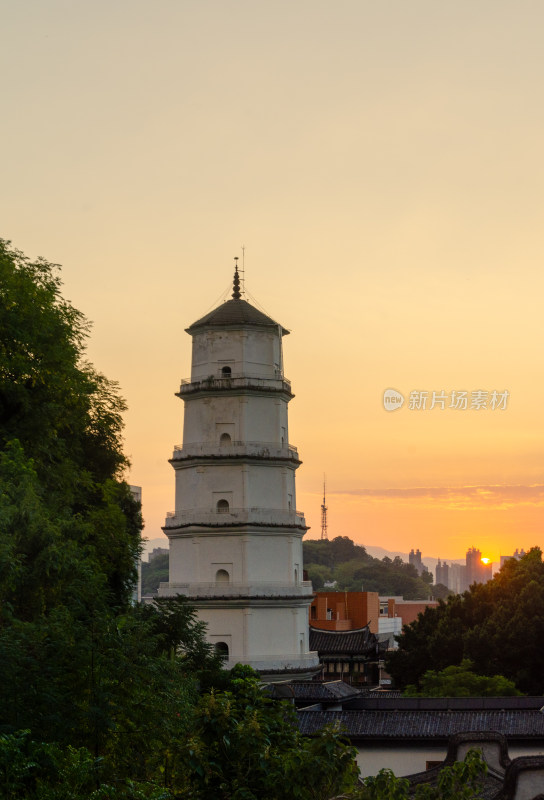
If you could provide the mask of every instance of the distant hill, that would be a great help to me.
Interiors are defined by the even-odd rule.
[[[388,557],[392,559],[398,555],[403,561],[408,562],[409,558],[409,552],[393,551],[387,550],[381,547],[364,545],[369,554],[376,558]],[[436,566],[439,559],[435,557],[427,557],[423,556],[422,561],[428,568],[431,572],[435,573]],[[442,561],[446,560],[448,564],[454,563],[459,564],[465,564],[465,558],[455,559],[445,559],[441,558],[440,560]]]

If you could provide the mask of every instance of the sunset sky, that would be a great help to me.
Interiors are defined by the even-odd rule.
[[[290,406],[290,436],[304,462],[298,473],[298,504],[318,538],[323,473],[328,474],[329,536],[346,535],[363,544],[405,551],[419,546],[425,556],[460,558],[472,544],[491,558],[542,543],[543,466],[544,124],[543,3],[536,0],[336,0],[92,0],[20,0],[2,5],[0,235],[28,255],[61,264],[65,295],[93,322],[88,354],[99,370],[118,382],[130,408],[126,415],[126,449],[132,463],[128,481],[142,486],[147,537],[155,538],[174,503],[174,473],[167,460],[182,437],[183,405],[173,394],[190,371],[190,338],[183,330],[224,297],[232,281],[233,259],[245,244],[246,287],[265,311],[293,332],[284,342],[285,369],[296,396]],[[507,409],[409,409],[410,391],[451,392],[509,392]],[[401,410],[385,412],[381,397],[391,387],[408,398]]]

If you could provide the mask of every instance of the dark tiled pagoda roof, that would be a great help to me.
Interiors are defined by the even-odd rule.
[[[376,636],[370,632],[368,626],[350,631],[331,631],[323,630],[310,626],[310,650],[317,651],[320,657],[327,656],[359,656],[376,654],[380,645]]]
[[[281,327],[282,335],[286,335],[290,332],[278,323],[242,298],[228,300],[192,324],[186,331],[191,334],[201,328],[214,327],[220,328],[234,326],[252,326],[264,328],[276,328]]]
[[[535,709],[472,710],[460,711],[450,709],[446,711],[430,710],[408,711],[298,711],[300,732],[306,735],[315,734],[328,724],[337,722],[348,737],[355,739],[373,738],[392,741],[409,740],[446,739],[454,734],[468,731],[481,732],[499,731],[509,739],[544,739],[544,714]]]

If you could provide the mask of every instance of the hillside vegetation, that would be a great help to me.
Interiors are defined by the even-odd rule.
[[[442,597],[448,594],[447,588],[441,585],[432,586],[432,574],[424,572],[420,578],[414,566],[403,561],[400,557],[377,559],[368,554],[364,546],[357,545],[348,536],[339,536],[331,540],[307,540],[303,542],[304,565],[316,591],[322,589],[325,583],[336,583],[335,588],[340,591],[370,591],[377,592],[381,595],[402,595],[406,599],[428,599],[431,594],[435,597]]]

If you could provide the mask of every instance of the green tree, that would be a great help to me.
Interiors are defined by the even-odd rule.
[[[510,559],[493,579],[485,584],[476,584],[461,596],[452,596],[435,608],[427,608],[411,626],[405,626],[399,640],[399,649],[387,656],[387,669],[401,688],[411,683],[419,688],[422,677],[427,670],[440,671],[451,665],[458,665],[465,659],[472,660],[476,674],[487,676],[501,675],[512,681],[521,692],[535,695],[544,691],[544,676],[540,652],[544,629],[544,566],[540,549],[534,548],[520,560]]]
[[[355,750],[343,741],[337,729],[326,728],[317,738],[303,738],[298,731],[294,709],[289,703],[270,700],[259,685],[258,677],[247,668],[234,669],[230,692],[210,692],[202,697],[196,709],[191,734],[173,767],[174,773],[173,782],[174,790],[184,796],[206,800],[210,797],[228,800],[260,800],[265,797],[271,800],[325,800],[356,785],[358,771],[354,759]]]
[[[474,664],[469,660],[464,658],[460,665],[452,665],[439,672],[432,670],[427,671],[422,677],[420,683],[420,689],[414,686],[407,686],[404,693],[407,696],[446,697],[484,697],[514,696],[522,694],[516,688],[513,682],[500,675],[486,676],[476,674],[473,670]]]
[[[32,262],[0,241],[0,732],[14,737],[21,728],[32,731],[28,741],[58,748],[84,748],[92,760],[101,759],[100,780],[154,780],[165,771],[171,749],[187,735],[187,722],[198,695],[198,678],[209,683],[221,674],[220,663],[204,640],[203,627],[181,597],[149,607],[132,607],[131,598],[140,548],[141,514],[122,475],[126,463],[121,444],[123,402],[114,386],[85,362],[85,342],[89,326],[81,314],[62,298],[56,267],[42,260]]]
[[[451,590],[448,587],[441,583],[439,583],[432,586],[431,592],[433,599],[445,599],[455,593]]]
[[[312,583],[314,590],[317,590],[323,588],[325,583],[331,581],[332,577],[332,570],[328,567],[318,564],[312,564],[308,566],[308,576]]]

